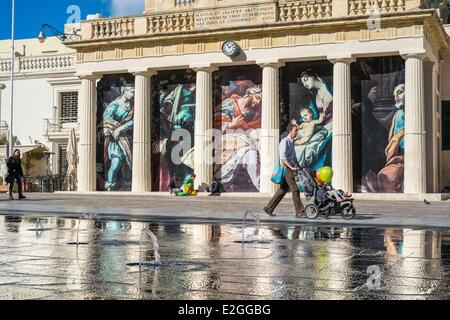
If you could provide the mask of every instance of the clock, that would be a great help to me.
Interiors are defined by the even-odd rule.
[[[240,53],[240,49],[238,45],[233,41],[228,41],[225,41],[222,47],[222,49],[223,53],[229,57],[235,57]]]

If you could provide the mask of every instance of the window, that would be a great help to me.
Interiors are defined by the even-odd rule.
[[[450,101],[442,101],[442,149],[445,150],[450,150]]]
[[[72,122],[77,122],[78,112],[78,92],[62,92],[60,98],[61,96],[61,115],[62,121],[63,123]]]
[[[67,154],[67,145],[59,145],[59,152],[58,156],[59,160],[59,174],[62,175],[66,175],[68,167]]]

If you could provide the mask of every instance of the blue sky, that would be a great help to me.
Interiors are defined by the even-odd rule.
[[[71,15],[67,13],[67,9],[72,5],[80,7],[81,19],[84,20],[88,14],[101,13],[104,17],[138,14],[143,12],[145,0],[32,0],[15,0],[15,35],[17,39],[32,38],[37,36],[40,30],[41,25],[46,23],[51,25],[62,31],[64,25]],[[0,0],[0,40],[11,39],[11,6],[12,0]]]

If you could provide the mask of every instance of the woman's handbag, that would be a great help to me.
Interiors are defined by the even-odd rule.
[[[276,184],[281,184],[283,181],[285,177],[286,173],[286,167],[282,164],[278,163],[274,168],[274,171],[272,175],[271,181]]]
[[[14,183],[14,177],[11,175],[7,175],[5,178],[5,182],[8,184],[12,183],[13,181]]]

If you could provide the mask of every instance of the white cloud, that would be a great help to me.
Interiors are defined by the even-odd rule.
[[[111,0],[110,9],[111,16],[125,16],[139,14],[143,13],[145,6],[145,0]]]

